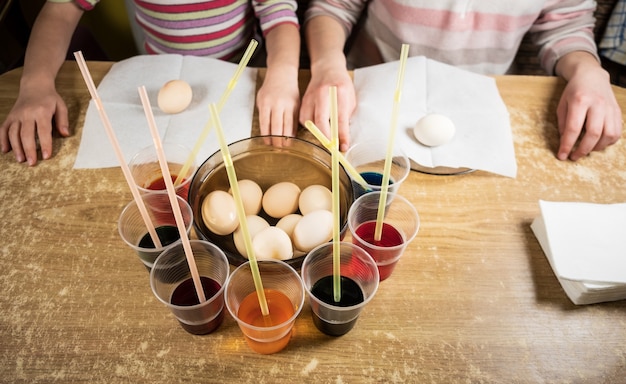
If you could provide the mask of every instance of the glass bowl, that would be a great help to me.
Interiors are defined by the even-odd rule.
[[[289,181],[299,186],[301,190],[311,185],[318,184],[331,189],[332,177],[332,159],[329,151],[319,145],[297,138],[278,136],[256,136],[231,143],[228,147],[232,158],[237,180],[249,179],[255,181],[264,192],[271,186],[279,182]],[[188,200],[193,212],[193,226],[198,238],[214,243],[223,250],[232,265],[237,266],[248,260],[236,250],[232,235],[218,235],[210,231],[204,223],[202,216],[202,201],[209,193],[215,190],[229,191],[230,186],[221,151],[216,151],[197,169],[190,186]],[[351,180],[344,168],[340,164],[340,218],[342,239],[347,227],[347,213],[354,199]],[[295,268],[300,268],[305,255],[300,254],[284,261]],[[267,215],[262,210],[259,215],[267,220],[270,225],[275,225],[278,220]]]

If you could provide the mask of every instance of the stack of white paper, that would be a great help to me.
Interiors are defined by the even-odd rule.
[[[587,304],[626,299],[626,204],[604,204],[553,202],[540,201],[541,216],[535,219],[531,227],[559,281],[570,299],[576,304]]]

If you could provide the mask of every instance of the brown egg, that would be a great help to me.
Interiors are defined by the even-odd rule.
[[[164,113],[173,114],[179,113],[186,109],[191,103],[193,94],[191,86],[186,82],[182,80],[170,80],[162,86],[158,93],[157,103],[159,107]]]
[[[247,179],[238,180],[238,184],[241,198],[244,208],[246,215],[256,215],[261,211],[262,203],[261,205],[263,193],[261,187],[255,182],[251,180]],[[233,194],[232,193],[232,189],[229,189],[229,193]]]
[[[262,206],[265,213],[274,218],[281,218],[289,214],[297,212],[298,206],[298,201],[301,190],[296,184],[289,182],[280,182],[267,189],[262,198]]]
[[[332,209],[332,192],[326,186],[313,184],[303,189],[299,197],[299,209],[303,216],[311,212],[321,209],[331,211]]]
[[[235,199],[227,191],[215,190],[207,195],[204,199],[202,205],[202,215],[203,221],[209,230],[214,233],[220,235],[227,235],[232,233],[237,229],[239,222],[237,215]]]

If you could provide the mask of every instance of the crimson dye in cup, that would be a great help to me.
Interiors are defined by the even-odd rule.
[[[178,285],[173,291],[170,303],[176,306],[196,306],[200,304],[196,289],[194,285],[193,279],[189,278]],[[210,333],[220,326],[224,318],[224,311],[220,310],[218,315],[208,322],[201,324],[189,324],[179,321],[180,325],[189,333],[201,335]],[[205,276],[200,277],[205,297],[210,298],[219,294],[222,287],[218,282]],[[204,310],[210,312],[212,309],[208,307]],[[211,317],[209,313],[207,317]]]
[[[170,309],[183,329],[192,334],[207,334],[216,330],[222,322],[224,317],[224,294],[225,284],[230,272],[228,260],[223,252],[214,244],[201,240],[189,240],[199,279],[206,300],[201,302],[199,298],[191,269],[182,243],[178,243],[166,248],[156,260],[150,274],[150,285],[156,297]]]
[[[353,239],[354,243],[362,247],[376,260],[379,271],[380,281],[384,280],[390,276],[404,250],[404,240],[401,233],[392,225],[387,223],[383,223],[380,241],[375,239],[376,221],[364,222],[356,228],[356,237]]]

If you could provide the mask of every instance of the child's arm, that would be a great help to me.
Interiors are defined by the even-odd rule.
[[[49,159],[52,153],[52,119],[54,115],[57,130],[64,136],[69,135],[69,126],[66,105],[55,89],[55,79],[60,68],[65,59],[73,33],[83,13],[73,2],[60,3],[46,2],[35,21],[27,48],[19,93],[15,104],[0,127],[0,149],[5,153],[12,149],[18,162],[27,161],[30,166],[37,163],[36,137],[38,137],[43,159]]]

